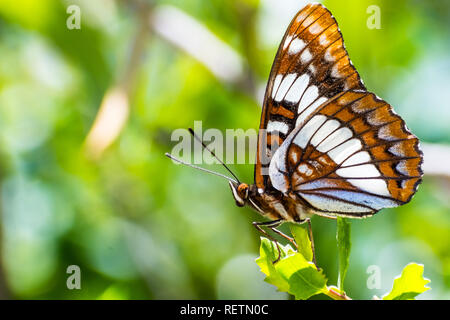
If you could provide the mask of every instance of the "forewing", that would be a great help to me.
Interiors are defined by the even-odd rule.
[[[407,128],[404,121],[395,113],[390,105],[373,94],[365,91],[348,91],[337,95],[319,108],[301,125],[291,132],[274,155],[269,169],[272,185],[277,189],[289,195],[298,197],[319,214],[334,216],[338,215],[354,217],[362,217],[370,215],[385,207],[394,207],[408,202],[416,191],[422,176],[422,153],[419,148],[419,140]]]
[[[297,13],[288,28],[279,48],[270,74],[263,105],[258,142],[258,149],[255,170],[255,181],[258,188],[270,187],[270,181],[268,181],[268,169],[272,154],[273,146],[280,146],[294,128],[307,119],[320,105],[344,90],[365,89],[359,76],[352,64],[345,49],[341,33],[335,19],[327,9],[320,4],[309,4]]]

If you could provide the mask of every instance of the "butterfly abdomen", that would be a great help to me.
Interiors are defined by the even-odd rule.
[[[281,219],[288,222],[293,222],[302,223],[314,213],[302,200],[295,196],[290,196],[273,189],[265,190],[260,189],[257,192],[256,186],[254,185],[249,188],[251,189],[250,196],[251,201],[247,202],[251,207],[264,216],[272,220],[279,220]]]

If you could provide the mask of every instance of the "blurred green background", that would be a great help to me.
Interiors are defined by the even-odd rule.
[[[163,156],[176,144],[170,139],[173,129],[192,127],[195,120],[203,120],[203,129],[216,128],[224,132],[228,128],[256,129],[259,125],[261,97],[277,47],[291,18],[307,2],[298,0],[221,0],[114,1],[0,0],[0,226],[0,299],[285,299],[290,298],[265,282],[254,261],[258,255],[259,235],[250,222],[263,219],[249,209],[236,208],[225,180],[174,164]],[[450,1],[329,0],[323,2],[332,12],[340,25],[350,56],[369,90],[389,101],[408,124],[409,128],[426,143],[450,144],[450,24]],[[385,210],[369,219],[352,222],[353,245],[346,284],[348,296],[358,299],[369,299],[374,295],[380,296],[391,288],[393,279],[409,261],[423,263],[432,288],[420,297],[430,299],[450,299],[450,183],[449,177],[438,173],[426,177],[410,204],[397,209]],[[336,221],[314,216],[313,224],[318,262],[333,285],[337,279],[337,251],[335,237]],[[218,41],[235,52],[226,56],[236,63],[234,73],[228,67],[215,72],[202,58],[215,55],[208,41]],[[68,265],[78,265],[81,270],[81,290],[69,290],[66,286]],[[72,3],[81,9],[81,29],[68,30],[66,23],[71,14],[67,9]],[[253,183],[253,165],[230,165],[242,181]],[[381,289],[368,289],[368,266],[380,267]],[[368,29],[369,5],[380,7],[381,29]],[[177,36],[177,31],[187,28],[188,22],[215,37],[205,38],[191,32],[191,37]],[[446,169],[450,164],[449,157],[438,160]],[[205,44],[190,49],[189,44],[197,41]],[[224,171],[218,165],[210,165],[210,169]]]

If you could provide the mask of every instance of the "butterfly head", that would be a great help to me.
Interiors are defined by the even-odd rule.
[[[234,183],[230,181],[229,184],[234,198],[237,206],[242,207],[245,205],[248,199],[249,193],[249,185],[245,183]]]

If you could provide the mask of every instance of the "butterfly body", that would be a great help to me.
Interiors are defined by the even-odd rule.
[[[309,4],[294,17],[284,36],[279,48],[270,74],[263,105],[258,142],[257,160],[255,167],[255,184],[251,185],[230,182],[230,186],[238,206],[249,206],[269,219],[301,223],[314,214],[334,218],[338,216],[357,218],[371,216],[383,208],[398,206],[408,202],[416,191],[422,176],[422,153],[419,147],[419,140],[409,131],[401,117],[396,114],[388,103],[367,90],[350,60],[336,21],[329,11],[320,4]]]
[[[275,189],[269,191],[264,189],[259,188],[254,184],[249,186],[245,184],[234,184],[230,181],[230,187],[234,197],[238,206],[248,206],[257,212],[271,220],[282,220],[288,222],[292,222],[303,223],[306,219],[311,217],[314,212],[299,198],[293,193],[285,194]],[[239,187],[244,188],[248,188],[248,192],[239,191]]]

